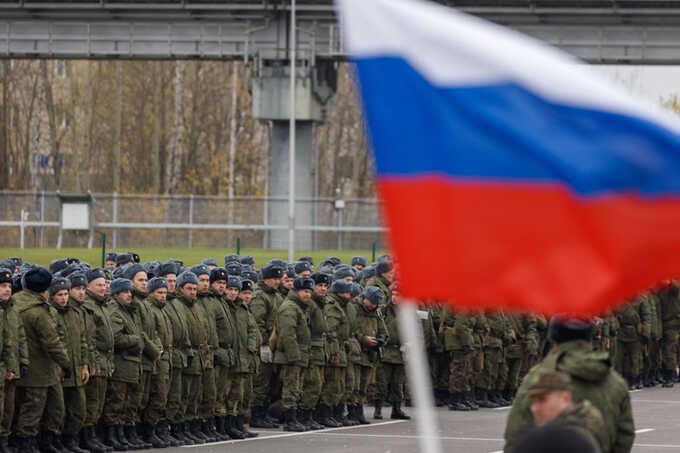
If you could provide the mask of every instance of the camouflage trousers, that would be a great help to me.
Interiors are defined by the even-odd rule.
[[[400,403],[404,400],[404,396],[406,377],[404,364],[394,364],[381,362],[378,366],[377,370],[376,381],[377,388],[376,399],[393,403]]]
[[[266,407],[270,404],[271,400],[270,396],[272,388],[274,387],[273,382],[273,364],[260,361],[259,367],[259,371],[255,376],[253,386],[254,386],[253,393],[253,405],[256,406]]]
[[[355,395],[358,395],[360,383],[359,377],[360,375],[360,365],[356,364],[349,364],[346,370],[345,393],[344,397],[342,402],[349,404],[354,404]]]
[[[106,396],[102,417],[102,424],[109,426],[118,426],[122,425],[131,426],[135,424],[136,400],[139,384],[135,383],[129,383],[116,380],[109,380],[107,385]]]
[[[165,415],[167,419],[170,423],[182,423],[183,419],[181,415],[182,402],[183,398],[183,390],[182,379],[183,375],[181,367],[177,366],[170,369],[168,398],[166,406]]]
[[[5,381],[4,390],[4,410],[2,414],[2,418],[0,424],[0,437],[7,437],[11,434],[15,408],[16,381]]]
[[[151,379],[149,401],[143,413],[143,421],[148,424],[155,425],[160,421],[166,418],[166,409],[168,400],[170,377],[169,372],[159,372],[152,376]]]
[[[144,410],[148,404],[151,391],[151,384],[152,372],[143,370],[142,373],[139,384],[133,397],[133,407],[134,405],[133,419],[135,425],[141,422],[141,417]]]
[[[325,375],[324,372],[324,367],[311,365],[303,371],[303,390],[300,402],[300,408],[305,410],[314,409],[319,401]]]
[[[203,421],[215,415],[215,411],[217,394],[216,381],[216,372],[214,368],[203,369],[202,380],[202,398],[199,409],[199,416]]]
[[[49,387],[18,387],[16,397],[16,406],[18,409],[16,425],[14,431],[17,436],[25,438],[37,436],[41,429],[41,421],[44,421],[43,425],[47,427],[49,422],[49,426],[54,427],[54,418],[58,417],[57,410],[59,409],[58,402],[61,396],[61,419],[63,419],[63,395],[61,391],[61,385],[57,384]],[[50,417],[45,417],[48,404],[48,399],[54,408]],[[61,427],[57,424],[57,430]]]
[[[645,375],[656,372],[660,368],[661,362],[661,347],[659,341],[651,341],[643,347],[643,356],[642,373]]]
[[[87,415],[87,411],[85,391],[83,386],[64,387],[63,392],[65,413],[63,425],[63,433],[66,435],[77,436],[82,428]]]
[[[180,409],[177,416],[181,418],[184,422],[193,421],[198,418],[198,410],[200,402],[202,398],[202,375],[188,374],[182,374],[182,400]]]
[[[302,367],[294,365],[282,365],[280,373],[282,384],[282,396],[281,401],[283,410],[297,409],[302,390],[302,375],[303,371]]]
[[[104,406],[106,399],[106,394],[108,378],[100,376],[91,376],[84,389],[86,401],[86,417],[83,427],[89,427],[93,426],[98,422],[102,415]]]
[[[483,360],[484,364],[482,372],[479,375],[475,386],[487,390],[495,390],[501,388],[499,385],[503,385],[499,382],[500,371],[503,360],[503,350],[500,348],[484,348]]]
[[[43,429],[60,435],[63,430],[65,416],[64,391],[61,385],[58,384],[54,386],[54,391],[48,391],[46,404],[41,423]]]
[[[458,393],[470,391],[469,380],[472,370],[472,353],[465,354],[461,351],[452,351],[450,355],[450,362],[449,385],[448,390],[452,393]]]
[[[355,394],[353,404],[358,405],[364,404],[368,391],[369,385],[371,381],[371,376],[374,370],[374,366],[368,366],[360,365],[358,368],[358,376],[359,385],[358,394]]]
[[[636,378],[640,375],[642,367],[642,345],[639,341],[625,342],[620,341],[618,346],[619,352],[621,373],[626,377]]]
[[[325,377],[320,399],[321,403],[327,406],[332,407],[345,402],[346,394],[347,367],[341,367],[329,366],[325,368]]]
[[[680,348],[680,330],[672,328],[664,328],[663,333],[663,348],[662,352],[663,370],[675,370],[678,366],[678,355]]]
[[[243,395],[242,402],[239,406],[238,411],[238,415],[241,415],[245,417],[249,416],[252,405],[253,395],[253,382],[254,374],[248,373],[243,376],[242,383]]]
[[[523,357],[516,358],[507,358],[506,362],[507,368],[507,376],[506,389],[514,391],[518,389],[521,379],[521,373],[523,365]]]
[[[239,415],[239,409],[243,403],[244,399],[244,390],[245,380],[247,376],[245,373],[233,373],[231,379],[231,384],[226,395],[225,407],[226,409],[226,415],[230,415],[235,416]],[[255,399],[253,398],[251,402]]]

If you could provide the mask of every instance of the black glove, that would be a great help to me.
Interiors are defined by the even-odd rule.
[[[63,368],[63,375],[64,379],[70,379],[72,375],[72,372],[70,367],[65,367],[67,368]]]
[[[194,357],[195,356],[188,356],[187,359],[187,368],[190,368],[192,364]]]
[[[656,333],[651,333],[651,339],[654,343],[655,342],[658,340],[657,335]]]
[[[646,344],[645,345],[649,343],[649,338],[645,336],[642,336],[640,337],[642,344]]]
[[[464,345],[462,349],[463,354],[466,355],[470,354],[472,350],[472,348],[468,345]]]
[[[19,370],[20,370],[19,374],[20,378],[23,378],[27,376],[28,374],[28,365],[22,364],[21,363]]]

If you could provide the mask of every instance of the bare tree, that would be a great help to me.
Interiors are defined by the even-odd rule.
[[[160,138],[161,131],[160,126],[161,94],[162,90],[161,77],[161,64],[159,60],[152,63],[152,75],[154,95],[153,100],[152,150],[151,162],[152,174],[152,186],[151,191],[155,194],[159,193],[160,189]]]
[[[121,119],[122,101],[121,62],[116,60],[115,91],[115,125],[113,139],[112,170],[113,170],[113,190],[120,193],[120,176],[121,140],[121,127],[122,117]]]
[[[183,61],[177,61],[175,68],[174,93],[174,117],[169,146],[168,151],[168,157],[166,167],[166,181],[165,185],[167,193],[176,193],[178,187],[179,177],[181,170],[181,150],[183,146],[184,137],[183,116],[183,96],[184,86],[185,64]]]

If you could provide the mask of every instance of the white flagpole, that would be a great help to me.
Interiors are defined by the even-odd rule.
[[[397,317],[400,331],[408,346],[405,356],[409,387],[415,402],[415,418],[418,428],[420,449],[422,453],[442,453],[441,440],[439,436],[439,428],[433,402],[431,379],[428,372],[429,366],[425,358],[425,347],[422,334],[422,330],[417,318],[417,307],[416,302],[402,299],[399,305],[399,313]]]
[[[296,0],[291,0],[290,47],[290,95],[289,102],[290,106],[289,133],[289,203],[288,230],[288,262],[294,262],[295,246],[295,155],[296,128],[295,130],[296,112],[296,95],[295,91],[296,85]]]

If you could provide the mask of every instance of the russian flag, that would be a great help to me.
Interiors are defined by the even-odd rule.
[[[399,264],[402,295],[419,300],[449,301],[461,307],[518,309],[551,314],[558,312],[598,314],[662,280],[680,276],[680,122],[668,112],[636,100],[594,75],[584,64],[551,47],[513,31],[436,4],[415,0],[336,0],[346,46],[357,66],[362,99],[377,169],[377,182],[388,230],[388,243]]]

